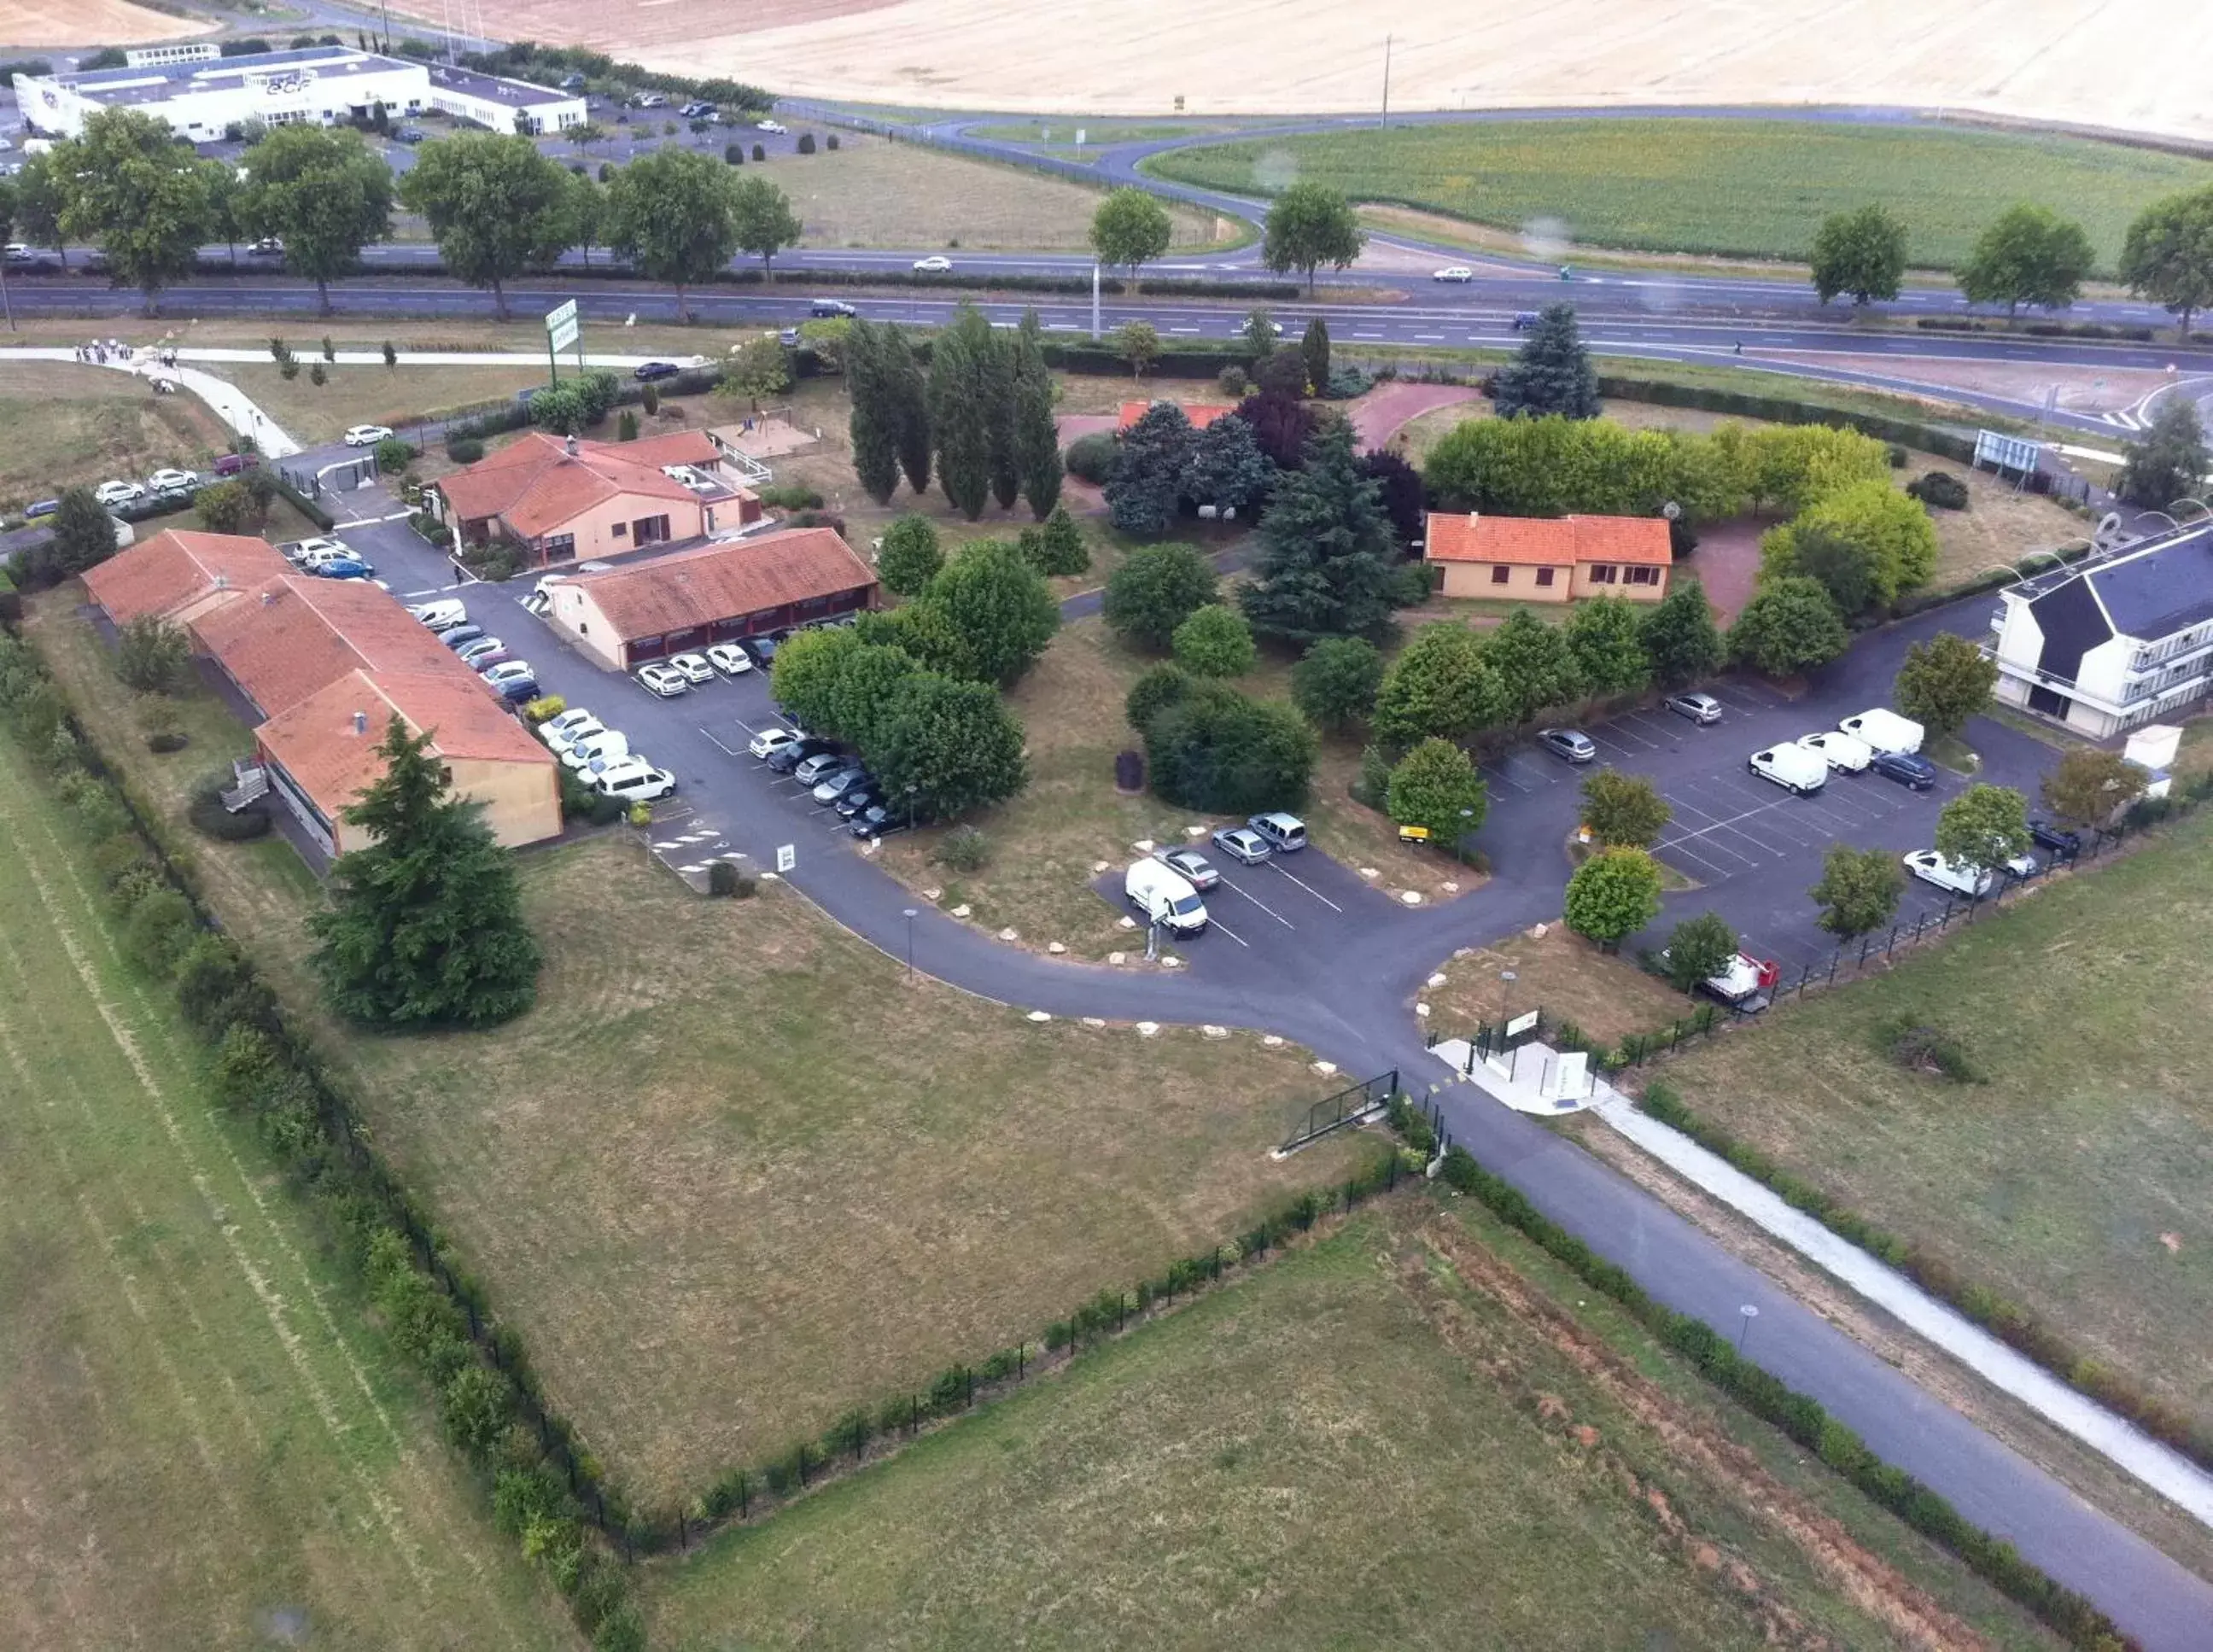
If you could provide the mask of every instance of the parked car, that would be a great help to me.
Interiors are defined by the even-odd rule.
[[[503,690],[511,684],[527,680],[534,682],[534,672],[526,660],[510,659],[494,665],[479,668],[479,675],[491,686]]]
[[[557,754],[574,741],[604,730],[604,726],[592,712],[582,707],[565,710],[540,724],[537,731],[541,741]]]
[[[630,759],[610,766],[599,777],[596,785],[601,795],[625,802],[650,802],[673,794],[678,787],[674,772],[656,767],[642,759]]]
[[[913,271],[938,273],[949,271],[953,266],[950,259],[941,254],[934,254],[915,260],[911,266]]]
[[[636,674],[636,680],[649,692],[661,698],[673,698],[688,692],[691,684],[682,673],[667,664],[651,663],[640,668]]]
[[[751,656],[758,668],[765,670],[771,667],[781,640],[774,636],[764,636],[743,639],[741,645]]]
[[[1470,266],[1454,265],[1438,269],[1433,271],[1433,280],[1441,283],[1466,283],[1472,281],[1475,274]]]
[[[2028,824],[2032,840],[2038,845],[2051,851],[2062,860],[2071,860],[2078,856],[2082,848],[2082,840],[2080,833],[2041,818],[2033,818]]]
[[[60,506],[59,498],[50,498],[32,503],[26,508],[25,519],[27,523],[34,522],[52,517],[58,513]]]
[[[504,649],[504,643],[496,637],[485,636],[469,640],[454,648],[453,652],[466,663],[474,664],[478,659]]]
[[[1196,889],[1203,891],[1214,887],[1220,882],[1220,874],[1206,859],[1194,850],[1180,848],[1155,851],[1155,857],[1182,876]]]
[[[907,829],[911,822],[905,814],[894,814],[885,804],[878,803],[862,810],[852,818],[849,829],[854,838],[866,840]]]
[[[689,683],[696,685],[713,682],[717,675],[712,664],[700,654],[686,652],[671,656],[668,662],[668,667],[680,674]]]
[[[346,445],[358,447],[374,446],[379,442],[393,436],[393,432],[390,428],[374,424],[363,424],[349,428],[344,433],[343,439]]]
[[[1668,695],[1663,703],[1667,709],[1701,726],[1719,722],[1723,714],[1723,707],[1716,698],[1702,692],[1686,692]]]
[[[865,809],[885,801],[884,792],[881,783],[865,774],[860,783],[848,789],[834,803],[834,810],[840,818],[850,820]]]
[[[1249,827],[1227,827],[1216,830],[1211,835],[1211,841],[1219,850],[1247,866],[1256,865],[1268,859],[1273,852],[1270,844],[1258,832]]]
[[[357,558],[329,558],[315,565],[310,571],[319,577],[337,581],[369,581],[375,579],[375,565]]]
[[[1512,319],[1512,330],[1517,332],[1529,331],[1534,328],[1539,320],[1538,312],[1518,312]]]
[[[813,788],[811,795],[817,806],[832,805],[849,792],[866,783],[868,779],[865,771],[857,765],[849,765],[829,772]]]
[[[682,370],[674,363],[655,360],[642,363],[634,369],[634,379],[642,381],[651,381],[674,376]]]
[[[769,759],[780,751],[800,743],[800,737],[783,728],[770,728],[754,735],[748,744],[749,754],[757,759]]]
[[[663,94],[649,92],[637,94],[631,99],[632,107],[640,109],[655,109],[667,107],[668,100]]]
[[[112,507],[130,503],[144,497],[145,489],[135,481],[109,480],[102,483],[94,491],[94,497],[101,505]]]
[[[1937,777],[1936,767],[1928,759],[1913,753],[1877,750],[1870,759],[1869,771],[1903,784],[1916,791],[1927,791],[1934,788]]]
[[[709,646],[705,651],[706,659],[713,668],[726,676],[735,677],[748,674],[753,670],[753,662],[741,648],[733,643],[717,643]]]
[[[250,469],[259,468],[260,463],[259,455],[253,454],[228,454],[217,457],[214,466],[215,474],[220,478],[229,478],[239,475]]]
[[[771,119],[764,119],[755,123],[756,130],[771,134],[782,135],[788,131],[788,128],[783,125]]]
[[[795,774],[800,765],[816,756],[837,754],[838,749],[834,742],[826,740],[802,736],[771,752],[765,759],[766,764],[771,771],[780,774]]]
[[[1593,761],[1597,757],[1597,748],[1588,736],[1573,728],[1548,728],[1539,731],[1537,740],[1539,746],[1571,764],[1582,764]]]
[[[464,623],[467,616],[465,604],[458,599],[438,599],[431,601],[409,607],[407,610],[411,617],[427,625]]]
[[[541,690],[534,677],[525,676],[507,681],[497,686],[494,691],[509,707],[517,707],[540,698]]]
[[[1838,726],[1843,732],[1858,738],[1873,750],[1911,753],[1920,752],[1925,733],[1921,724],[1883,708],[1876,708],[1841,720]]]
[[[10,242],[6,244],[4,250],[5,261],[10,264],[29,263],[34,260],[35,254],[33,249],[26,244],[18,242]]]
[[[810,316],[816,319],[850,319],[857,316],[857,309],[849,302],[830,298],[815,298],[810,302],[809,309]]]
[[[800,759],[792,771],[795,778],[806,787],[811,788],[839,769],[850,766],[858,769],[856,761],[832,741],[815,742],[820,749]]]
[[[1874,754],[1870,748],[1856,737],[1837,731],[1822,731],[1801,737],[1795,744],[1822,757],[1831,768],[1848,773],[1859,773],[1867,771]]]
[[[1194,887],[1157,859],[1148,857],[1132,863],[1125,872],[1125,898],[1146,920],[1180,935],[1195,936],[1204,931],[1208,923],[1207,910]]]
[[[441,642],[449,649],[455,649],[487,635],[481,627],[472,624],[466,624],[447,629],[440,636]]]
[[[519,656],[503,646],[487,654],[477,655],[466,662],[481,676],[495,667],[517,660]]]
[[[147,487],[156,491],[195,489],[200,485],[202,480],[196,472],[184,469],[165,468],[153,472],[147,479]]]
[[[344,540],[334,538],[312,536],[279,547],[283,554],[296,564],[305,564],[317,558],[352,557],[352,550]]]
[[[1951,863],[1942,853],[1932,849],[1908,853],[1903,856],[1903,863],[1911,875],[1960,896],[1972,899],[1988,894],[1996,881],[1990,873]]]
[[[247,249],[251,256],[282,256],[284,251],[284,244],[279,236],[265,236],[255,240]]]
[[[1247,826],[1259,835],[1277,853],[1293,853],[1303,849],[1307,842],[1306,827],[1299,819],[1284,812],[1277,811],[1256,814],[1248,818]]]
[[[411,125],[399,127],[393,134],[397,142],[409,145],[418,144],[426,141],[427,134],[424,130]]]
[[[630,755],[630,747],[626,736],[619,731],[603,730],[596,734],[576,737],[560,754],[560,759],[564,766],[573,771],[586,771],[594,761],[610,761]]]
[[[1757,777],[1767,779],[1801,796],[1809,796],[1822,789],[1826,782],[1828,765],[1825,758],[1796,744],[1783,744],[1754,753],[1747,760],[1747,770]]]

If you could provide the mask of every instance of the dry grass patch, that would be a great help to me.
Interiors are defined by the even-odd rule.
[[[16,361],[0,363],[0,500],[13,509],[74,485],[142,477],[152,469],[171,466],[205,468],[228,447],[228,431],[198,399],[186,393],[156,397],[146,381],[110,369],[58,363]]]
[[[1909,479],[1930,469],[1942,469],[1966,482],[1971,503],[1966,510],[1935,509],[1930,512],[1939,539],[1939,561],[1930,585],[1936,590],[1959,585],[1999,568],[2010,568],[2028,554],[2086,542],[2092,525],[2045,495],[2018,491],[1990,474],[1915,454],[1905,476]]]
[[[1444,1035],[1460,1036],[1478,1025],[1541,1009],[1550,1022],[1572,1021],[1595,1042],[1612,1048],[1627,1036],[1663,1027],[1686,1013],[1686,999],[1623,956],[1608,954],[1557,923],[1539,936],[1525,932],[1487,947],[1460,950],[1438,968],[1446,983],[1424,988],[1423,997],[1431,1006],[1430,1027]],[[1517,978],[1509,984],[1500,978],[1509,969]]]
[[[275,362],[214,363],[206,368],[239,387],[284,431],[307,446],[331,442],[355,424],[381,424],[410,436],[405,426],[454,410],[510,399],[518,389],[546,383],[546,363],[521,362],[510,365],[403,365],[320,363],[319,343],[294,340],[302,370],[288,381]],[[313,383],[309,372],[317,364],[323,364],[329,381],[320,387]],[[613,439],[612,424],[600,436]]]

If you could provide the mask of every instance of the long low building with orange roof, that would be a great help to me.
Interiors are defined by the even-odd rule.
[[[1451,597],[1562,603],[1600,594],[1655,603],[1664,597],[1673,558],[1668,524],[1664,519],[1587,515],[1538,519],[1432,511],[1426,518],[1424,559],[1442,569],[1442,594]]]

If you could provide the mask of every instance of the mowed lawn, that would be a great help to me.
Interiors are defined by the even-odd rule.
[[[482,1497],[441,1441],[424,1395],[387,1353],[253,1141],[218,1116],[193,1079],[198,1051],[116,953],[70,821],[9,750],[16,777],[0,800],[0,1137],[8,1182],[0,1206],[0,1451],[9,1464],[8,1514],[0,1528],[0,1644],[28,1649],[306,1644],[334,1648],[547,1648],[578,1645],[558,1598],[485,1516]]]
[[[1407,125],[1397,129],[1264,138],[1167,152],[1144,163],[1163,178],[1244,193],[1273,193],[1293,181],[1320,181],[1358,200],[1397,203],[1513,230],[1545,222],[1549,235],[1596,247],[1802,260],[1824,216],[1877,201],[1893,208],[1908,225],[1910,260],[1917,267],[1953,268],[1965,259],[1978,233],[2009,202],[2036,201],[2084,223],[2105,271],[2113,269],[2129,221],[2154,198],[2213,183],[2213,163],[2151,149],[2048,135],[1830,123],[1688,118],[1678,119],[1533,120]]]
[[[0,362],[0,507],[14,509],[69,487],[114,479],[138,479],[154,469],[178,466],[204,469],[227,448],[227,431],[198,399],[186,393],[157,398],[146,382],[114,369],[70,363]]]
[[[2203,813],[2173,827],[2170,840],[2051,885],[1883,975],[1771,1012],[1758,1032],[1716,1039],[1666,1074],[1694,1108],[1959,1271],[2026,1304],[2099,1360],[2209,1426],[2213,1424],[2213,971],[2204,944],[2213,911],[2213,816]],[[1942,1027],[1963,1039],[1990,1082],[1961,1087],[1905,1072],[1882,1052],[1877,1028],[1901,1015]]]
[[[1574,1649],[1893,1643],[1875,1616],[1848,1600],[1779,1527],[1806,1512],[1795,1491],[1764,1480],[1756,1497],[1680,1443],[1705,1434],[1705,1416],[1599,1354],[1603,1377],[1572,1363],[1539,1327],[1454,1267],[1472,1241],[1408,1198],[1138,1332],[753,1528],[728,1533],[647,1583],[655,1645],[686,1652],[745,1647],[1400,1647]],[[1903,1552],[1901,1564],[1974,1617],[1990,1644],[2050,1644],[1933,1554]],[[1959,1645],[1972,1639],[1939,1606],[1931,1615]]]
[[[320,363],[319,344],[303,338],[292,341],[302,364],[299,374],[288,381],[275,362],[211,363],[204,369],[237,385],[285,432],[305,445],[332,442],[351,425],[370,424],[389,426],[412,440],[409,424],[445,413],[510,399],[517,390],[547,382],[544,361],[503,365],[461,364],[409,364],[389,369],[379,364],[326,364],[326,383],[317,387],[309,376],[312,366]],[[594,435],[613,440],[613,424]]]

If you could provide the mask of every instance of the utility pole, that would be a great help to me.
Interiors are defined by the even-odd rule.
[[[1381,126],[1388,127],[1388,102],[1393,35],[1387,34],[1384,62]]]
[[[1095,260],[1092,274],[1092,307],[1091,335],[1094,343],[1098,342],[1102,337],[1100,307],[1100,267]]]

